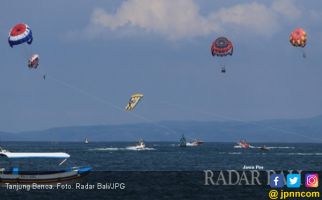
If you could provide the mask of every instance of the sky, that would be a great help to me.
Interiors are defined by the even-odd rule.
[[[16,131],[44,129],[61,126],[140,123],[168,120],[196,120],[200,121],[223,120],[251,120],[305,118],[322,114],[322,67],[320,63],[322,56],[322,1],[310,0],[275,0],[271,1],[203,0],[126,0],[122,1],[84,0],[65,1],[61,0],[49,1],[36,0],[24,1],[13,1],[5,0],[0,2],[0,46],[2,63],[0,69],[0,131]],[[20,22],[26,23],[31,27],[34,37],[32,45],[22,45],[18,47],[10,48],[7,41],[10,28]],[[215,58],[211,56],[210,45],[218,36],[226,36],[234,43],[234,55],[226,58]],[[292,47],[289,42],[289,33],[297,27],[303,27],[308,35],[308,42],[305,50],[307,58],[302,58],[302,49]],[[144,99],[133,113],[124,112],[123,110],[131,94],[137,92],[144,93]],[[40,54],[40,67],[36,70],[29,70],[26,64],[28,57],[35,53]],[[222,75],[219,67],[222,62],[226,65],[227,73]],[[48,74],[46,80],[41,79],[44,73]]]

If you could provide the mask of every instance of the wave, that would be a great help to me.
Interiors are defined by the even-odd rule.
[[[151,148],[145,147],[147,148],[141,148],[139,149],[134,146],[128,146],[130,147],[122,148],[113,147],[99,148],[89,149],[89,151],[139,151],[152,150],[156,150],[155,148]]]
[[[281,146],[279,147],[268,147],[266,148],[273,149],[295,149],[295,147],[283,146],[285,147]]]
[[[238,155],[242,153],[240,152],[228,152],[228,154],[233,155]]]
[[[239,148],[239,149],[243,148],[242,146],[238,145],[235,145],[234,148]],[[251,146],[250,144],[249,148],[258,148],[260,147]],[[246,149],[248,148],[244,148],[245,149]]]
[[[287,155],[294,155],[309,156],[322,156],[322,153],[287,153]]]
[[[154,148],[150,148],[146,147],[142,148],[138,148],[134,146],[129,146],[124,149],[129,150],[137,151],[152,150],[157,150]]]

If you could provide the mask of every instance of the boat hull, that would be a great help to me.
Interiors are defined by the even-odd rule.
[[[39,173],[33,172],[19,172],[19,174],[0,173],[0,184],[10,183],[10,184],[14,183],[29,184],[37,183],[48,184],[52,184],[56,183],[67,182],[78,179],[87,175],[90,173],[91,169],[90,167],[83,167],[85,168],[81,168],[73,169],[68,171],[48,172],[37,172]]]

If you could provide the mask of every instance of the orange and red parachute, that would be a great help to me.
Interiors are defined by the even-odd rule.
[[[290,37],[290,42],[293,46],[298,47],[302,47],[302,48],[306,46],[307,39],[307,35],[304,29],[300,28],[299,28],[295,29],[295,30],[291,32]]]
[[[219,37],[212,43],[211,48],[211,52],[213,56],[217,56],[224,57],[222,56],[232,55],[233,53],[233,46],[232,42],[225,37]]]
[[[229,55],[231,56],[233,53],[233,45],[231,41],[225,37],[219,37],[214,41],[213,42],[211,46],[211,50],[212,56],[216,56],[223,57]],[[223,64],[221,64],[221,72],[224,73],[226,72],[225,65]]]

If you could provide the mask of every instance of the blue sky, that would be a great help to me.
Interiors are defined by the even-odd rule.
[[[35,130],[59,126],[106,124],[117,124],[169,120],[221,120],[225,119],[252,120],[309,117],[322,114],[322,68],[320,64],[322,44],[322,2],[310,0],[304,1],[262,1],[166,0],[160,1],[138,0],[116,1],[86,0],[70,1],[5,1],[0,2],[0,28],[2,60],[0,71],[1,112],[0,119],[0,130],[5,131]],[[33,45],[10,48],[7,42],[8,30],[19,21],[29,24],[35,35]],[[222,60],[227,66],[227,74],[221,74],[219,68],[220,59],[211,57],[210,50],[211,42],[217,37],[222,35],[230,38],[234,44],[234,56]],[[288,40],[289,34],[296,27],[302,27],[308,32],[307,59],[302,58],[300,49],[291,47]],[[119,110],[113,107],[124,107],[130,95],[136,92],[142,92],[146,96],[133,115]],[[38,53],[41,59],[40,67],[37,71],[27,69],[26,60],[33,53]],[[48,73],[48,79],[44,82],[41,77],[43,73]]]

